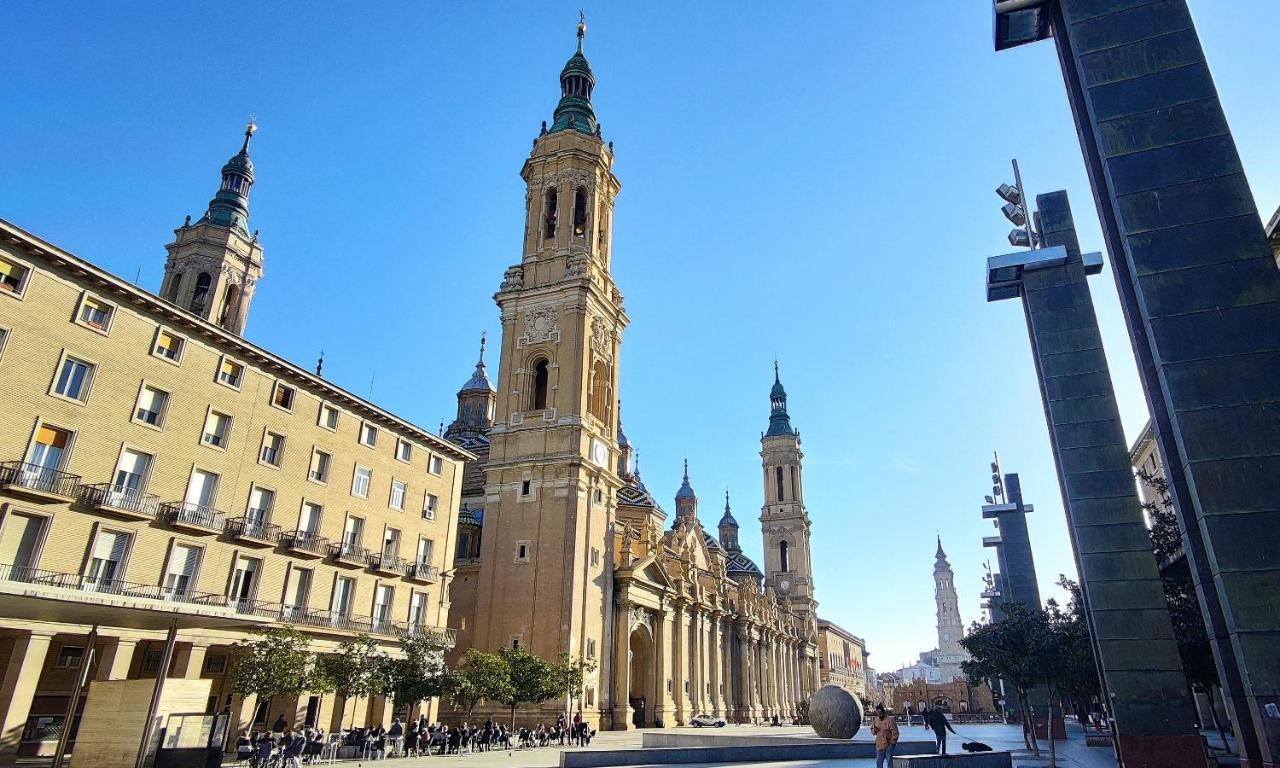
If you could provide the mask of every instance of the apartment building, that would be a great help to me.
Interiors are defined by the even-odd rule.
[[[832,622],[818,618],[818,642],[820,653],[820,680],[822,685],[835,685],[845,689],[857,697],[870,699],[874,692],[874,682],[869,682],[867,676],[867,662],[869,654],[864,640]]]
[[[263,627],[292,625],[308,633],[321,653],[358,633],[368,633],[393,654],[406,633],[437,632],[447,636],[447,585],[441,571],[453,558],[463,465],[473,454],[241,338],[262,263],[258,237],[247,230],[247,202],[253,171],[247,155],[250,129],[243,150],[223,168],[223,184],[205,216],[180,228],[169,252],[162,299],[0,219],[0,388],[5,402],[0,427],[0,760],[47,752],[60,732],[88,635],[97,626],[91,680],[156,677],[169,628],[177,626],[177,645],[166,675],[212,679],[208,711],[231,708],[235,732],[283,713],[292,723],[311,722],[329,729],[346,720],[390,722],[390,704],[381,700],[344,702],[331,693],[268,703],[239,699],[229,687],[230,646]]]

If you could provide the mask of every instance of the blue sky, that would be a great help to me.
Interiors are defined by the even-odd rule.
[[[963,619],[976,619],[987,525],[979,515],[992,449],[1022,477],[1042,587],[1074,569],[1019,304],[985,304],[982,280],[984,257],[1009,251],[994,189],[1018,156],[1031,193],[1067,188],[1086,249],[1102,246],[1052,44],[994,54],[988,2],[923,2],[814,2],[797,11],[775,3],[591,3],[587,50],[598,79],[595,103],[623,185],[615,217],[614,264],[633,324],[624,337],[621,392],[628,434],[641,451],[644,479],[670,510],[686,454],[707,527],[716,525],[727,486],[750,554],[759,556],[760,442],[776,353],[803,441],[820,613],[868,639],[873,667],[890,670],[935,644],[931,566],[938,532],[956,569]],[[251,225],[261,230],[267,264],[246,335],[291,360],[310,366],[323,348],[329,378],[381,404],[432,429],[453,412],[455,391],[470,374],[480,331],[499,329],[492,298],[505,268],[519,260],[524,191],[517,171],[558,98],[558,71],[573,50],[578,3],[10,3],[0,9],[5,68],[0,126],[0,216],[155,291],[173,228],[204,211],[250,112],[258,115]],[[1259,206],[1267,216],[1280,204],[1280,105],[1267,94],[1278,69],[1272,30],[1280,26],[1280,4],[1266,0],[1192,0],[1193,12]],[[1128,434],[1135,437],[1146,417],[1109,268],[1092,282]]]

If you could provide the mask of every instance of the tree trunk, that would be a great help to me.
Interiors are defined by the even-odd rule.
[[[1056,695],[1051,688],[1048,704],[1047,726],[1046,733],[1049,745],[1049,768],[1057,768],[1056,757],[1056,743],[1054,739],[1053,729],[1054,719],[1054,703],[1056,700]]]
[[[516,714],[517,704],[512,702],[511,709],[511,731],[514,733],[516,729]]]
[[[1034,713],[1031,708],[1029,698],[1029,692],[1024,688],[1019,688],[1019,694],[1023,704],[1024,717],[1028,727],[1027,729],[1030,739],[1030,746],[1034,757],[1040,757],[1040,751],[1038,741],[1035,732],[1035,726]]]

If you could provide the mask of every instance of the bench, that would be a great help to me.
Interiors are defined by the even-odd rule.
[[[891,768],[1012,768],[1011,752],[987,752],[985,753],[969,753],[937,755],[894,756]]]

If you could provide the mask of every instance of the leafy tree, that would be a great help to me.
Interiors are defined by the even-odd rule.
[[[386,693],[388,688],[386,656],[369,636],[363,633],[340,644],[336,653],[321,657],[319,667],[325,690],[333,690],[343,697],[344,719],[346,703],[352,699]]]
[[[445,686],[447,669],[444,662],[445,644],[442,637],[427,632],[407,636],[402,643],[404,656],[400,658],[385,658],[383,674],[385,678],[387,691],[392,697],[397,708],[411,707],[421,701],[443,695]]]
[[[316,689],[318,681],[316,673],[316,656],[309,650],[310,640],[306,635],[292,627],[261,629],[259,639],[242,641],[232,645],[233,664],[230,672],[232,691],[243,697],[255,694],[260,702],[275,696],[292,696]]]
[[[573,658],[569,653],[561,653],[555,669],[557,675],[563,682],[564,691],[567,695],[566,703],[571,709],[573,702],[580,702],[583,697],[586,676],[594,672],[598,667],[597,661],[592,659]],[[566,720],[571,719],[567,713]]]
[[[504,692],[503,703],[510,707],[511,715],[511,728],[515,730],[515,718],[517,707],[526,704],[538,704],[565,694],[564,680],[552,663],[519,647],[501,649],[500,656],[509,668],[509,686]]]
[[[467,650],[461,663],[456,669],[449,672],[444,681],[445,693],[454,705],[465,709],[469,721],[475,708],[481,701],[507,701],[510,697],[510,668],[505,660],[497,655],[472,648]]]
[[[983,625],[974,623],[969,632],[960,642],[973,658],[962,663],[962,669],[975,687],[988,679],[1000,678],[1013,688],[1022,713],[1024,734],[1029,734],[1028,744],[1035,756],[1039,757],[1039,748],[1030,717],[1029,692],[1042,678],[1041,651],[1048,629],[1048,615],[1042,610],[1019,603],[1008,603],[1001,606],[1005,617],[1000,621]]]

